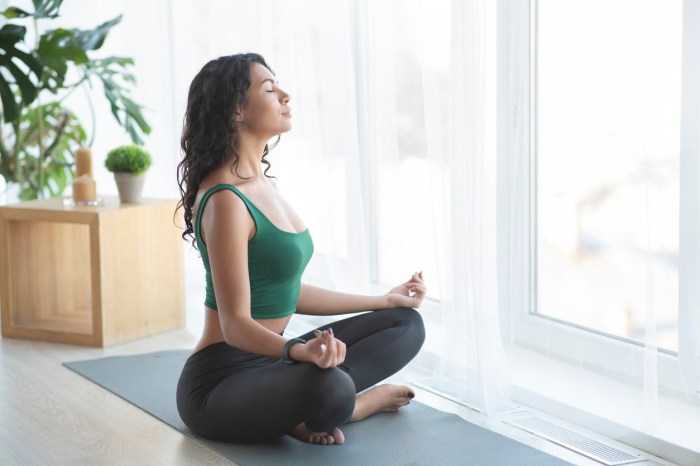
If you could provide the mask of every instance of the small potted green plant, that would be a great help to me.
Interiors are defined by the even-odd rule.
[[[123,145],[112,150],[108,153],[105,162],[105,166],[107,170],[113,173],[117,184],[121,203],[139,203],[141,199],[141,195],[146,172],[151,165],[152,161],[150,154],[141,146],[137,145]]]

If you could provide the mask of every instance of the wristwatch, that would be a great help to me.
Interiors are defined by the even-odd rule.
[[[303,339],[297,338],[292,338],[285,343],[282,350],[282,362],[289,365],[291,364],[295,364],[297,361],[292,360],[289,355],[289,351],[292,346],[296,344],[303,344],[307,342]]]

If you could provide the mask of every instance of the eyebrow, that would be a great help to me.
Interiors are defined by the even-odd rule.
[[[267,78],[260,82],[261,85],[268,81],[274,84],[278,84],[279,83],[275,80],[271,78]]]

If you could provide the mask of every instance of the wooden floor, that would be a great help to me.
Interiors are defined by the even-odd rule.
[[[90,348],[4,338],[0,339],[0,461],[3,466],[16,465],[86,465],[105,464],[128,465],[159,465],[234,464],[206,447],[61,365],[67,361],[172,349],[193,348],[196,339],[183,329],[104,349]],[[557,445],[480,414],[417,388],[417,401],[456,413],[468,420],[535,447],[575,464],[600,466],[600,464]],[[410,373],[410,367],[391,379],[395,382],[404,381]],[[659,460],[635,464],[641,465],[672,464]]]

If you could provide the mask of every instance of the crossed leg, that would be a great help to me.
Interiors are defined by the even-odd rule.
[[[350,422],[357,422],[378,412],[396,412],[401,407],[407,405],[415,395],[409,387],[389,384],[380,385],[363,392],[367,388],[396,373],[415,357],[424,342],[425,334],[422,318],[418,312],[409,308],[396,308],[362,314],[322,326],[317,330],[333,329],[335,337],[344,342],[347,348],[345,362],[338,367],[350,376],[354,383],[357,394]],[[337,426],[328,431],[317,432],[309,428],[304,422],[295,427],[291,434],[302,441],[318,444],[339,444],[344,442],[344,435]],[[313,338],[315,330],[300,337],[306,340]]]

